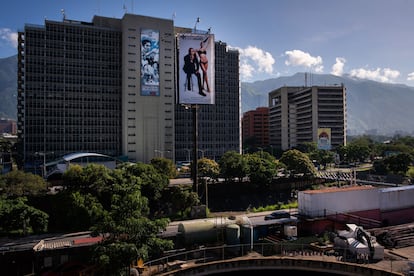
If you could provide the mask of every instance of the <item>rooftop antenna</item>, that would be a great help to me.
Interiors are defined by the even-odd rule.
[[[194,29],[194,33],[196,33],[196,29],[197,25],[200,21],[200,17],[197,17],[197,19],[195,23]]]
[[[63,20],[66,20],[65,10],[63,9],[61,9],[61,13],[63,17]]]

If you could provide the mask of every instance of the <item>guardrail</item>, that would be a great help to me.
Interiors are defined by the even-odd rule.
[[[244,244],[226,245],[211,247],[201,247],[197,249],[185,251],[180,251],[158,259],[149,261],[142,266],[140,275],[156,275],[164,273],[168,274],[169,271],[178,270],[186,267],[239,258],[244,259],[253,258],[251,254],[261,255],[259,257],[285,257],[316,260],[323,261],[344,262],[350,265],[356,265],[361,264],[372,267],[372,269],[380,269],[392,273],[400,273],[403,275],[408,275],[406,270],[402,269],[401,265],[395,266],[395,260],[369,260],[365,257],[355,256],[346,249],[332,246],[319,249],[309,244],[300,244],[288,242],[280,242],[278,243],[254,243],[253,250],[250,250],[252,244]],[[375,264],[380,261],[382,266]]]

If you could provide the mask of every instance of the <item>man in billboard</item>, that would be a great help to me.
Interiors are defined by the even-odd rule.
[[[184,56],[184,63],[183,70],[186,74],[186,87],[188,91],[193,91],[193,86],[192,79],[193,75],[197,78],[197,82],[199,93],[200,95],[205,96],[207,95],[202,91],[201,76],[199,71],[200,67],[199,60],[198,60],[196,51],[193,47],[188,49],[188,54]]]

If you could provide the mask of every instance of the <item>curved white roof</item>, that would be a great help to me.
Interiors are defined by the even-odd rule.
[[[91,157],[95,156],[111,158],[112,159],[116,159],[110,156],[105,155],[96,153],[80,152],[78,153],[74,153],[68,154],[63,156],[62,159],[66,161],[70,161],[78,158],[87,157]]]

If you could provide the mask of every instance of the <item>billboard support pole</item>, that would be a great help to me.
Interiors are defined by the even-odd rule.
[[[197,104],[190,106],[192,107],[193,125],[193,158],[192,167],[193,187],[193,192],[196,192],[198,196],[198,174],[197,170],[198,156],[198,106]]]

